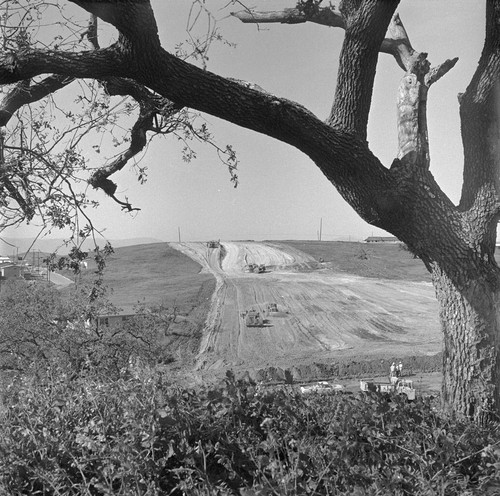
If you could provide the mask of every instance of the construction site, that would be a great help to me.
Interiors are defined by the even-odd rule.
[[[253,374],[260,370],[292,369],[297,379],[301,380],[301,371],[310,369],[320,363],[334,363],[336,359],[363,356],[365,361],[377,360],[382,356],[419,357],[434,357],[441,349],[441,337],[436,299],[431,283],[377,279],[335,272],[302,251],[283,244],[245,241],[223,242],[202,243],[171,243],[172,247],[191,257],[216,278],[216,288],[212,298],[209,314],[204,327],[196,368],[200,376],[221,373],[228,369]]]

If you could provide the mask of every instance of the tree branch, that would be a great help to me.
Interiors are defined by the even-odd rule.
[[[46,77],[43,81],[33,84],[28,81],[23,81],[5,95],[0,102],[0,127],[5,126],[16,111],[23,106],[40,100],[66,86],[72,82],[74,78],[70,76],[53,75]]]
[[[500,0],[489,0],[486,5],[486,35],[484,47],[475,73],[464,94],[459,96],[462,139],[464,147],[464,180],[460,204],[460,208],[467,209],[473,207],[479,197],[484,196],[486,192],[490,191],[490,202],[482,202],[484,210],[490,207],[491,201],[500,199],[500,117],[499,113],[500,105]],[[492,222],[497,222],[495,217]]]
[[[431,68],[425,77],[425,84],[429,87],[444,76],[448,72],[453,68],[458,61],[458,57],[447,60],[438,66]]]
[[[231,15],[244,23],[253,23],[257,24],[266,23],[298,24],[308,22],[314,23],[330,27],[346,28],[346,20],[333,4],[328,7],[324,7],[311,11],[307,13],[297,8],[284,9],[283,11],[257,12],[250,9],[237,12],[232,12]],[[398,14],[395,14],[392,19],[387,32],[386,36],[382,41],[380,47],[380,52],[392,55],[403,70],[407,71],[411,64],[412,57],[415,52],[412,48]]]
[[[381,1],[373,0],[364,2],[350,1],[345,0],[341,5],[341,12],[346,22],[346,33],[341,52],[334,102],[327,122],[333,126],[340,127],[366,141],[367,126],[374,80],[380,47],[399,0],[387,1]]]
[[[336,10],[335,6],[331,5],[332,6],[315,9],[308,13],[304,9],[294,8],[288,8],[281,11],[258,12],[249,9],[237,12],[229,13],[244,23],[255,23],[257,24],[268,23],[296,24],[310,22],[330,27],[338,27],[345,28],[345,22],[341,14]]]
[[[115,197],[117,185],[109,179],[111,175],[123,169],[127,162],[143,150],[147,143],[146,132],[154,130],[153,120],[156,115],[161,114],[163,119],[167,119],[171,117],[181,109],[168,100],[155,95],[142,86],[131,80],[114,78],[104,82],[106,90],[110,95],[130,95],[140,104],[140,112],[138,118],[131,131],[131,139],[129,148],[121,154],[109,165],[100,168],[89,178],[89,183],[95,188],[101,189],[119,203],[130,211],[132,210],[130,204],[121,202]]]
[[[133,40],[137,48],[138,42],[150,47],[160,47],[160,42],[158,34],[158,30],[154,14],[149,0],[126,0],[112,1],[90,0],[68,0],[72,3],[76,4],[90,13],[111,24],[128,40]]]
[[[133,69],[128,55],[122,50],[120,46],[116,44],[107,48],[98,50],[74,53],[52,50],[31,49],[21,51],[17,53],[8,53],[0,55],[0,84],[10,84],[29,79],[42,74],[54,74],[78,78],[106,79],[112,77],[125,77],[130,76]]]

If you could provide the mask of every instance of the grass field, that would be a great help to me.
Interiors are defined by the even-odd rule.
[[[162,304],[169,308],[177,307],[180,314],[187,315],[209,298],[215,286],[214,278],[210,274],[201,272],[201,267],[192,260],[165,243],[155,243],[157,244],[139,245],[119,248],[107,259],[104,280],[105,285],[111,289],[109,297],[114,304],[125,311],[132,311],[134,306],[140,303],[152,305]],[[95,265],[91,263],[86,271],[91,272]]]
[[[281,241],[274,243],[289,245],[312,256],[317,260],[323,259],[326,265],[334,271],[347,273],[365,277],[412,281],[416,282],[425,281],[430,282],[431,278],[421,261],[413,256],[410,252],[404,250],[400,244],[372,244],[353,242],[307,241],[291,241]]]

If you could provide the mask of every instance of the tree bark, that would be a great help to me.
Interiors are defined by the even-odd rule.
[[[454,281],[435,263],[432,272],[432,277],[440,307],[440,315],[443,331],[443,367],[442,406],[450,413],[471,418],[481,424],[491,420],[498,420],[499,416],[500,394],[498,385],[500,378],[500,328],[499,324],[500,296],[498,288],[498,267],[494,265],[479,268],[471,277],[464,277],[461,282]],[[462,266],[464,273],[470,273],[469,261],[463,259]]]

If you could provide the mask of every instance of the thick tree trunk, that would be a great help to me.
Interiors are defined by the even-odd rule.
[[[443,370],[442,405],[448,412],[471,418],[480,424],[492,420],[498,420],[500,409],[500,390],[499,386],[500,372],[500,326],[499,322],[500,310],[500,296],[498,288],[498,266],[486,266],[472,277],[465,274],[462,281],[454,281],[435,263],[432,269],[433,281],[440,306],[440,316],[444,335],[443,350]],[[463,265],[464,274],[471,273],[467,260],[456,262]]]

